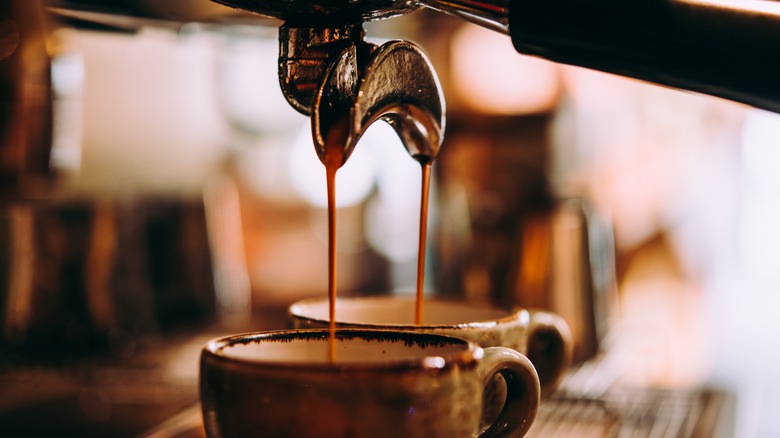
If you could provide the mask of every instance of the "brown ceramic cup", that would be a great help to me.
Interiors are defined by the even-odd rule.
[[[327,437],[382,438],[425,437],[430,438],[523,436],[533,422],[539,403],[538,379],[531,362],[514,350],[498,347],[485,349],[465,340],[433,334],[404,331],[349,329],[336,329],[333,354],[330,350],[329,330],[288,330],[238,335],[210,341],[204,348],[201,357],[200,391],[206,433],[210,438],[269,437],[323,438]],[[498,420],[480,434],[480,418],[486,384],[498,373],[506,379],[508,395],[503,411]]]
[[[338,298],[335,307],[335,318],[337,326],[342,327],[422,331],[463,338],[477,344],[484,348],[500,346],[513,349],[528,357],[538,373],[543,398],[555,389],[571,362],[572,345],[569,327],[561,317],[551,312],[513,307],[503,307],[489,303],[425,297],[422,325],[415,325],[415,297],[407,295],[378,296]],[[314,298],[296,302],[288,308],[289,324],[294,328],[329,327],[329,302],[327,298]]]

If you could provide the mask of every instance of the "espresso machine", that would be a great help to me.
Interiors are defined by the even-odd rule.
[[[512,186],[504,191],[511,202],[498,204],[497,213],[472,221],[473,242],[458,249],[456,236],[441,234],[442,246],[434,250],[437,263],[436,288],[446,293],[551,309],[566,317],[574,335],[576,369],[540,413],[538,436],[554,436],[555,428],[575,431],[570,436],[616,436],[625,424],[654,431],[651,417],[682,436],[731,436],[721,423],[730,421],[729,398],[715,391],[608,392],[605,388],[619,361],[604,357],[612,338],[617,297],[613,233],[608,219],[594,211],[586,197],[554,194],[543,168],[549,164],[545,140],[548,117],[480,118],[449,103],[448,87],[433,68],[448,76],[452,73],[437,66],[453,27],[464,20],[510,39],[518,56],[526,55],[716,97],[775,112],[780,111],[780,88],[774,79],[780,65],[772,56],[780,46],[780,14],[771,2],[669,1],[557,0],[553,2],[368,0],[320,2],[309,0],[183,0],[163,3],[148,1],[53,0],[42,2],[11,1],[3,6],[0,18],[2,192],[5,214],[4,245],[10,246],[6,272],[18,272],[51,224],[64,230],[46,248],[76,248],[79,241],[92,243],[59,259],[93,268],[82,280],[88,290],[86,314],[78,316],[91,331],[87,337],[73,335],[73,325],[45,324],[53,314],[35,310],[43,298],[30,299],[23,282],[37,277],[38,264],[19,277],[6,273],[9,292],[2,296],[4,343],[10,346],[7,379],[22,393],[33,378],[50,384],[88,413],[75,434],[110,434],[109,417],[124,425],[132,423],[132,413],[106,410],[110,399],[135,396],[141,401],[170,377],[157,370],[132,392],[133,379],[122,382],[124,392],[99,391],[100,382],[116,370],[105,364],[80,387],[47,368],[36,374],[14,365],[29,360],[25,354],[41,346],[33,342],[36,327],[48,327],[38,339],[66,332],[53,343],[44,343],[46,360],[63,340],[74,339],[81,355],[106,339],[113,358],[156,364],[141,352],[140,333],[161,332],[181,343],[181,327],[209,327],[216,317],[222,330],[229,320],[247,324],[247,263],[235,235],[208,228],[208,223],[235,226],[235,188],[222,180],[196,202],[113,203],[75,203],[60,191],[63,174],[67,179],[67,142],[56,143],[70,134],[61,116],[68,95],[51,83],[53,43],[49,35],[58,28],[131,35],[148,28],[186,35],[193,23],[216,34],[231,34],[238,27],[278,36],[277,82],[288,105],[310,124],[311,156],[324,160],[324,138],[343,116],[350,119],[345,159],[361,150],[358,142],[377,121],[387,122],[411,156],[438,160],[443,178],[460,175],[457,160],[447,153],[449,136],[498,138],[487,147],[502,171],[474,177],[483,187]],[[197,411],[182,409],[197,396],[179,374],[167,407],[148,417],[144,430],[131,429],[136,436],[199,436]],[[393,22],[423,16],[412,33],[421,45],[403,41],[375,42],[365,28],[387,25],[392,38]],[[7,410],[27,422],[32,415],[14,404],[15,392],[2,399]],[[154,259],[148,266],[163,266],[172,258],[186,261],[157,272],[137,267],[146,258]],[[444,214],[452,214],[455,198],[442,196]],[[63,282],[69,272],[64,264],[49,274]],[[168,236],[158,247],[138,245],[140,235],[151,243]],[[105,289],[124,288],[111,302]],[[525,135],[518,146],[516,126],[525,125]],[[87,374],[83,365],[69,366],[69,372]],[[135,242],[125,259],[115,255]],[[472,160],[473,149],[464,149],[462,160]],[[423,29],[436,22],[441,35]],[[137,309],[136,313],[117,311],[113,306]],[[74,314],[79,306],[59,306]],[[556,277],[562,271],[577,275]],[[114,264],[96,263],[109,258]]]

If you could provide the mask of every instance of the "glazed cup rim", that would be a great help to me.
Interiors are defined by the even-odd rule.
[[[474,343],[460,338],[438,334],[387,329],[341,328],[336,328],[334,332],[337,339],[351,338],[392,340],[406,342],[431,343],[444,343],[463,347],[443,355],[434,353],[417,357],[383,361],[352,362],[305,362],[278,360],[265,360],[261,361],[235,357],[228,357],[220,352],[225,348],[233,345],[274,340],[303,341],[307,339],[326,340],[330,337],[330,329],[297,329],[250,332],[220,337],[208,341],[201,351],[201,362],[209,361],[249,369],[288,369],[298,372],[304,370],[341,373],[351,370],[362,371],[376,371],[443,370],[457,365],[473,366],[484,356],[484,350]]]
[[[504,311],[506,315],[502,317],[448,324],[423,324],[354,322],[339,320],[337,312],[335,323],[337,327],[349,327],[353,328],[407,330],[411,328],[423,330],[446,329],[464,329],[468,328],[479,329],[491,328],[499,325],[520,321],[528,323],[531,317],[529,310],[516,306],[502,308],[498,304],[484,301],[463,300],[443,298],[426,298],[424,305],[430,306],[436,303],[445,303],[450,305],[477,306],[488,309]],[[301,314],[302,307],[314,304],[328,303],[328,298],[315,297],[300,300],[295,302],[288,307],[288,317],[320,324],[329,324],[329,319]],[[359,301],[370,302],[393,301],[414,301],[414,297],[410,297],[398,295],[381,295],[379,296],[342,297],[336,298],[336,306],[340,302],[354,302]]]

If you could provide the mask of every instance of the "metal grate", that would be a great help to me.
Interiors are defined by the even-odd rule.
[[[731,437],[729,410],[726,394],[709,390],[693,390],[687,391],[651,389],[612,390],[597,398],[574,397],[554,394],[541,405],[537,417],[526,438],[702,438]],[[205,438],[199,403],[141,437],[145,438]]]
[[[612,390],[596,398],[576,397],[554,394],[541,405],[535,422],[528,434],[528,438],[708,438],[715,436],[730,436],[722,423],[726,398],[724,394],[708,390],[685,390],[639,389],[635,390]]]
[[[614,437],[618,420],[602,401],[598,400],[567,398],[556,398],[547,399],[540,407],[535,422],[526,436],[530,438],[543,437],[547,438],[560,437],[595,438]]]

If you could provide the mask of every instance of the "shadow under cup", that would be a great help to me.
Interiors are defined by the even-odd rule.
[[[498,347],[485,349],[464,340],[432,334],[384,330],[338,329],[335,333],[334,349],[331,355],[329,330],[296,330],[265,332],[233,336],[209,342],[202,351],[200,384],[204,422],[208,437],[288,437],[309,438],[320,437],[391,438],[414,437],[470,437],[478,435],[485,384],[497,374],[503,375],[507,383],[508,397],[500,418],[480,437],[513,437],[525,434],[535,417],[539,402],[538,378],[533,367],[525,357],[510,349]]]
[[[569,327],[561,317],[552,312],[514,307],[506,308],[490,303],[447,299],[425,298],[422,325],[415,325],[415,296],[390,295],[386,296],[354,297],[337,298],[334,318],[338,327],[386,329],[428,332],[461,338],[475,343],[484,348],[498,346],[511,348],[526,356],[534,366],[538,374],[543,398],[556,388],[572,360],[572,342]],[[291,328],[323,328],[329,326],[329,302],[327,298],[314,298],[293,303],[288,310],[288,318]]]

